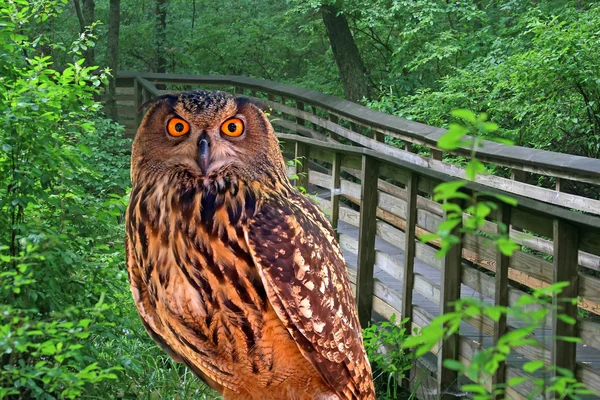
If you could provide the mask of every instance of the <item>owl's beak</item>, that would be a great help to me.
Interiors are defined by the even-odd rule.
[[[201,169],[203,174],[206,175],[210,162],[210,145],[209,138],[204,132],[200,137],[198,141],[198,147],[197,162]]]

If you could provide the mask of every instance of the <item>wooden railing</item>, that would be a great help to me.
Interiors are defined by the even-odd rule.
[[[157,89],[156,84],[165,84],[168,91],[213,87],[259,98],[272,108],[271,118],[280,138],[286,158],[304,157],[304,162],[290,166],[290,175],[299,174],[296,183],[322,195],[317,204],[330,216],[333,227],[338,229],[340,243],[347,256],[349,274],[355,289],[361,324],[368,324],[374,313],[384,317],[409,317],[413,328],[425,327],[436,315],[446,312],[461,295],[461,286],[498,305],[511,306],[529,288],[542,287],[554,282],[568,281],[572,284],[561,293],[561,298],[579,298],[579,304],[562,311],[579,322],[574,327],[556,318],[547,318],[551,342],[522,346],[517,351],[524,360],[541,360],[576,372],[576,376],[589,387],[600,392],[600,324],[593,321],[600,313],[600,240],[600,217],[600,201],[493,176],[485,176],[465,187],[466,194],[485,191],[512,196],[519,203],[513,207],[500,203],[482,230],[491,233],[498,232],[498,221],[511,226],[510,236],[524,247],[508,259],[479,237],[466,237],[461,245],[440,259],[436,257],[437,243],[424,244],[415,239],[417,235],[436,231],[444,216],[440,204],[432,200],[433,188],[440,183],[464,177],[463,169],[443,162],[436,141],[443,130],[385,115],[334,97],[277,83],[238,77],[118,73],[118,84],[121,121],[130,129],[137,127],[143,114],[134,112],[144,101],[165,92]],[[513,169],[594,184],[600,183],[600,160],[516,147],[508,147],[489,142],[478,155],[482,160]],[[457,382],[456,373],[444,367],[440,361],[451,358],[468,362],[480,345],[462,331],[431,351],[440,363],[432,366],[421,361],[412,372],[419,373],[420,389],[444,393]],[[482,317],[464,323],[494,341],[514,327],[504,318],[498,322]],[[416,144],[428,147],[433,157],[428,158],[384,144],[386,137],[402,138],[407,145]],[[525,375],[517,364],[508,362],[489,382],[503,383],[510,377]],[[532,389],[530,380],[506,390],[509,398],[524,398]],[[560,340],[559,336],[577,336],[583,339],[585,347]],[[391,246],[404,254],[401,260],[385,248]],[[423,298],[436,306],[433,310],[417,300]],[[584,310],[594,318],[580,316]],[[466,157],[466,149],[455,153]]]

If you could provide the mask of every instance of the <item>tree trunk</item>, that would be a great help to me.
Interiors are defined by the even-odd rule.
[[[339,10],[335,7],[330,5],[321,5],[321,11],[323,20],[332,49],[335,60],[339,70],[341,79],[343,84],[345,97],[349,100],[356,102],[360,101],[364,97],[369,97],[369,86],[365,68],[361,57],[352,35],[345,14],[339,14]]]
[[[88,26],[92,25],[95,21],[95,7],[94,0],[83,0],[83,5],[82,9],[83,17],[85,21],[85,25]],[[85,53],[85,57],[87,65],[91,66],[95,64],[95,47],[88,47]]]
[[[83,0],[83,6],[81,5],[80,0],[73,0],[74,5],[76,12],[79,24],[80,29],[80,33],[85,33],[86,27],[92,25],[93,22],[95,22],[95,7],[94,0]],[[94,64],[95,60],[95,56],[94,47],[88,47],[84,54],[86,65],[90,66]]]
[[[81,6],[79,0],[74,0],[74,5],[76,12],[79,24],[80,29],[80,33],[83,33],[85,30],[85,20],[82,13]]]
[[[161,73],[166,73],[167,63],[167,58],[165,52],[166,36],[167,0],[156,0],[156,8],[155,12],[156,18],[156,50],[157,54],[156,61],[156,72]]]
[[[167,0],[156,0],[156,7],[155,11],[156,21],[156,33],[155,37],[156,51],[156,73],[167,73],[167,59],[165,51],[167,39],[166,36]],[[156,86],[159,90],[163,90],[167,87],[162,84],[157,84]]]
[[[109,17],[109,24],[107,38],[107,62],[108,66],[112,71],[112,77],[110,78],[105,105],[105,112],[107,116],[115,121],[118,119],[118,114],[116,104],[116,76],[118,69],[118,49],[119,37],[120,15],[120,0],[110,0]]]

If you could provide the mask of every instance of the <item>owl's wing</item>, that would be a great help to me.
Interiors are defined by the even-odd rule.
[[[289,198],[273,198],[266,200],[253,216],[248,216],[245,231],[246,238],[271,303],[279,317],[293,337],[302,353],[314,366],[328,385],[343,399],[375,399],[371,371],[363,346],[360,327],[343,257],[329,222],[317,207],[304,196],[296,194]]]

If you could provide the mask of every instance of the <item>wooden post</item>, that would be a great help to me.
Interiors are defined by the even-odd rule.
[[[377,130],[373,130],[373,137],[376,141],[384,143],[385,141],[385,135],[384,133]]]
[[[463,223],[459,223],[452,231],[452,234],[461,238],[461,242],[453,246],[444,257],[441,273],[440,304],[440,316],[455,310],[453,303],[460,298],[460,292],[462,272],[462,239],[460,231]],[[441,400],[456,398],[450,393],[456,393],[457,372],[443,367],[443,361],[447,359],[458,360],[459,342],[459,334],[457,333],[448,338],[440,344],[440,349],[438,353],[438,366],[437,370],[438,386],[438,392]],[[444,212],[444,220],[447,216],[447,212]]]
[[[338,124],[339,119],[338,118],[336,115],[330,113],[328,114],[329,120],[329,121],[333,123]],[[330,132],[330,138],[337,142],[340,142],[340,136],[337,134],[333,132]]]
[[[527,182],[528,174],[526,171],[515,169],[513,168],[511,171],[511,179],[516,181],[523,182]]]
[[[320,130],[320,126],[317,124],[313,122],[311,124],[313,130],[317,131],[318,133]],[[317,116],[317,109],[315,106],[311,106],[312,115]]]
[[[431,148],[430,149],[431,152],[429,157],[435,160],[442,161],[443,155],[442,151],[437,149]]]
[[[402,303],[402,320],[408,318],[409,320],[406,326],[410,335],[412,333],[410,329],[412,321],[414,278],[414,262],[416,254],[416,234],[418,177],[415,173],[411,172],[406,186],[407,194],[406,229],[405,230],[404,261],[403,278]],[[410,379],[403,379],[402,386],[407,389],[410,389]]]
[[[413,148],[413,144],[410,142],[405,142],[405,151],[413,153],[414,152]]]
[[[508,272],[510,264],[510,257],[503,255],[501,251],[497,250],[496,263],[495,288],[495,305],[505,307],[509,306]],[[497,213],[497,217],[498,228],[497,233],[501,234],[500,224],[505,225],[507,234],[510,230],[510,219],[511,209],[509,205],[503,203],[498,205]],[[506,315],[502,314],[498,322],[494,324],[494,345],[496,345],[501,337],[507,332],[507,324]],[[492,382],[493,386],[502,385],[506,383],[506,366],[505,362],[501,362],[492,378]],[[494,400],[500,400],[504,398],[504,395],[494,394]]]
[[[418,177],[415,173],[411,172],[406,186],[407,194],[407,214],[405,235],[404,258],[403,293],[402,294],[402,319],[408,318],[412,319],[412,300],[414,281],[414,261],[416,253],[416,238],[417,202],[417,191]]]
[[[333,157],[332,164],[332,179],[331,202],[331,223],[332,227],[336,233],[336,238],[337,236],[339,240],[339,235],[337,233],[339,218],[339,205],[340,201],[341,181],[340,175],[341,173],[341,163],[342,155],[336,152]]]
[[[151,95],[147,89],[143,87],[142,88],[142,99],[143,103],[144,103],[150,100],[151,96]]]
[[[295,186],[301,186],[308,191],[308,167],[309,147],[305,144],[300,142],[296,142],[295,145],[296,172],[298,176],[294,183]]]
[[[136,125],[139,127],[143,118],[143,110],[140,110],[141,105],[143,104],[142,89],[142,88],[137,79],[134,79],[134,103],[136,116],[135,121],[136,121]]]
[[[242,87],[236,86],[235,89],[235,93],[239,95],[243,95],[244,93],[244,89]]]
[[[367,327],[371,320],[373,288],[373,276],[375,257],[376,215],[378,196],[378,161],[363,154],[362,161],[361,190],[361,200],[359,228],[356,294],[359,320],[363,328]]]
[[[304,111],[304,103],[300,101],[296,101],[296,108],[299,110]],[[306,122],[303,118],[297,117],[296,118],[296,123],[304,127]]]
[[[557,317],[559,313],[575,320],[577,319],[577,304],[570,301],[578,298],[578,285],[579,281],[578,266],[579,232],[578,228],[560,219],[555,219],[553,229],[553,282],[569,282],[569,286],[565,287],[560,295],[553,295],[552,342],[551,361],[554,366],[572,371],[576,371],[576,343],[561,340],[555,337],[577,337],[577,324],[570,324]]]

